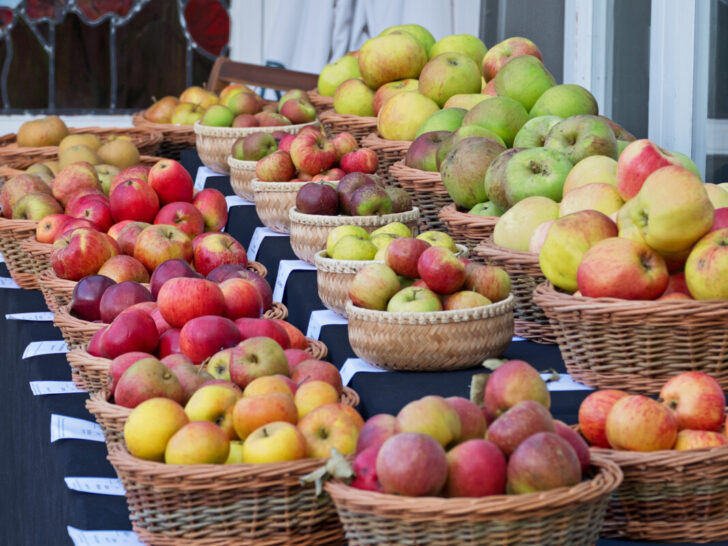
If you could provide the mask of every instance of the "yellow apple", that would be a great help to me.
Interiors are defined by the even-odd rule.
[[[243,462],[252,464],[281,462],[301,459],[306,456],[306,442],[304,436],[295,425],[287,422],[273,422],[257,429],[250,434],[243,443]]]
[[[593,183],[603,183],[613,185],[616,189],[617,185],[616,179],[617,161],[610,157],[599,155],[593,155],[585,158],[578,162],[570,171],[565,180],[563,191],[564,196],[574,188]]]
[[[270,376],[263,376],[255,379],[246,386],[243,392],[243,397],[253,397],[276,393],[285,394],[292,397],[293,395],[291,389],[282,377]]]
[[[675,450],[686,450],[722,446],[728,444],[728,437],[719,432],[699,430],[684,429],[678,432],[677,438],[673,448]]]
[[[339,396],[335,388],[330,384],[324,381],[317,380],[304,383],[299,386],[294,396],[295,405],[298,411],[298,418],[302,418],[315,409],[325,404],[338,402]]]
[[[416,238],[424,241],[428,243],[432,246],[441,246],[450,250],[453,252],[457,252],[457,248],[454,241],[450,235],[446,233],[434,230],[428,230],[418,235]]]
[[[415,91],[404,91],[395,95],[386,102],[380,110],[377,117],[377,128],[380,136],[384,139],[410,141],[414,140],[419,127],[429,116],[440,110],[435,101]]]
[[[399,222],[391,222],[379,228],[378,228],[370,233],[371,238],[381,234],[390,234],[396,237],[412,237],[413,235],[411,231],[408,226],[403,223]]]
[[[724,190],[721,186],[711,183],[705,183],[704,186],[707,193],[710,201],[715,209],[724,207],[728,207],[728,191]]]
[[[300,420],[298,427],[306,441],[306,453],[308,457],[317,458],[328,458],[331,453],[331,449],[335,448],[344,455],[350,454],[355,451],[359,432],[357,425],[347,413],[333,404],[330,404],[316,408]]]
[[[243,455],[243,442],[239,440],[230,440],[230,447],[228,457],[224,464],[238,464],[244,462]]]
[[[529,245],[532,235],[539,224],[559,217],[559,204],[549,198],[540,196],[532,196],[521,200],[503,214],[498,220],[494,228],[493,241],[496,245],[515,250],[529,251]]]
[[[616,187],[616,186],[605,183],[592,183],[575,188],[563,197],[559,207],[561,217],[580,210],[596,210],[603,213],[608,216],[620,209],[624,203]]]
[[[168,441],[165,451],[165,463],[170,464],[180,464],[184,465],[195,464],[221,464],[226,461],[229,453],[229,439],[227,433],[218,426],[208,421],[197,421],[188,423],[178,430]]]
[[[225,431],[229,439],[236,439],[237,435],[234,428],[232,414],[233,408],[240,397],[239,393],[225,386],[213,384],[204,386],[194,392],[185,406],[185,412],[188,416],[190,421],[208,421],[216,424]]]
[[[240,398],[233,408],[233,424],[238,437],[244,441],[253,431],[267,424],[278,421],[283,421],[295,424],[298,420],[298,412],[292,396],[279,393],[274,393],[265,395]]]
[[[462,108],[466,110],[469,110],[479,103],[493,97],[479,93],[475,94],[465,93],[452,95],[443,105],[443,109],[450,108]]]
[[[189,421],[183,407],[173,400],[166,398],[152,398],[143,402],[131,411],[124,426],[124,438],[127,448],[132,455],[145,460],[163,461],[166,446],[169,439]]]
[[[461,423],[457,411],[441,396],[430,395],[409,403],[402,408],[396,417],[400,432],[408,432],[426,434],[434,438],[444,447],[457,442],[461,433]]]
[[[363,227],[350,225],[342,225],[344,226],[339,226],[330,231],[327,238],[326,249],[328,257],[332,257],[334,248],[341,238],[350,235],[361,237],[367,239],[370,237],[368,232]]]

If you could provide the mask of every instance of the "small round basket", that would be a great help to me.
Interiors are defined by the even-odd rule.
[[[420,231],[433,230],[443,231],[447,229],[445,224],[439,217],[440,210],[446,206],[452,204],[452,200],[444,186],[439,172],[424,171],[406,166],[403,159],[393,164],[389,170],[391,176],[397,180],[398,184],[408,192],[412,199],[413,204],[420,209]]]
[[[35,272],[35,262],[33,256],[24,251],[21,247],[21,242],[35,235],[38,222],[33,220],[15,220],[0,218],[0,249],[10,275],[21,288],[28,289],[38,289],[39,285]]]
[[[317,121],[303,124],[267,127],[245,127],[241,128],[225,127],[212,127],[203,125],[198,121],[192,126],[196,137],[196,147],[202,163],[213,171],[223,174],[229,174],[227,158],[230,154],[233,143],[239,138],[258,132],[271,132],[282,131],[288,133],[295,134],[303,127],[309,125],[318,125]]]
[[[162,140],[159,147],[159,154],[165,157],[179,160],[183,150],[191,149],[195,147],[195,134],[191,125],[162,124],[149,121],[145,116],[146,111],[134,113],[131,121],[136,128],[158,133],[162,135]]]
[[[419,215],[419,211],[416,207],[409,211],[399,213],[387,214],[376,216],[346,216],[340,215],[334,216],[305,214],[297,211],[294,206],[289,210],[290,230],[290,241],[292,249],[298,258],[310,264],[314,264],[314,257],[317,252],[325,248],[329,232],[338,226],[347,225],[360,226],[370,233],[376,229],[392,222],[400,222],[404,224],[416,235]]]
[[[252,182],[255,178],[256,161],[245,161],[236,159],[229,155],[227,161],[230,171],[230,183],[232,188],[236,195],[248,201],[254,202],[255,195],[252,186]]]
[[[509,295],[507,299],[490,305],[467,309],[413,313],[370,310],[354,306],[350,300],[346,305],[349,342],[355,354],[371,364],[385,369],[401,371],[444,371],[468,368],[482,363],[485,359],[500,356],[512,341],[514,296]]]
[[[310,101],[313,105],[316,111],[317,115],[319,115],[326,110],[333,109],[333,97],[329,96],[321,95],[316,88],[314,89],[307,91],[307,95]]]
[[[458,211],[454,203],[440,209],[439,218],[443,221],[446,226],[448,231],[455,240],[464,244],[471,250],[482,241],[491,236],[499,217],[493,217],[481,216]]]
[[[599,389],[620,389],[643,394],[658,394],[669,377],[688,371],[701,371],[714,377],[724,390],[728,390],[728,306],[725,300],[703,300],[634,301],[611,298],[590,298],[563,293],[557,290],[548,281],[537,286],[533,294],[533,301],[542,308],[556,333],[558,344],[568,372],[574,380]]]
[[[595,544],[599,536],[610,495],[622,482],[622,473],[617,465],[605,458],[593,457],[590,477],[572,487],[564,487],[545,492],[517,495],[498,495],[476,498],[407,497],[356,489],[337,481],[327,482],[324,488],[334,502],[349,544],[486,545],[516,545],[529,544],[574,545]]]
[[[509,274],[511,281],[511,291],[515,298],[514,314],[515,334],[535,342],[547,344],[557,344],[556,334],[543,310],[533,300],[533,292],[537,286],[545,280],[540,268],[538,255],[533,253],[509,249],[494,244],[491,235],[473,249],[473,254],[481,258],[485,263],[503,268]]]
[[[375,131],[377,126],[377,118],[374,116],[362,116],[346,114],[338,114],[332,108],[326,110],[319,115],[319,119],[324,128],[328,137],[332,138],[338,134],[344,132],[349,132],[357,141],[362,146],[363,139],[368,135]]]
[[[273,231],[286,234],[290,232],[290,220],[289,213],[290,209],[295,207],[296,196],[300,188],[309,182],[266,182],[254,179],[251,184],[253,191],[256,211],[262,223]]]
[[[389,172],[390,167],[395,163],[403,159],[411,144],[410,141],[389,140],[379,137],[376,132],[372,132],[361,140],[361,146],[372,149],[377,153],[378,159],[378,169],[377,173],[384,181],[390,185],[398,186],[398,182]]]

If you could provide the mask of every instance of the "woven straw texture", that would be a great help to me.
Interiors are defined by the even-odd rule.
[[[539,343],[552,344],[557,344],[556,335],[542,309],[534,302],[532,297],[534,289],[545,280],[540,268],[537,254],[509,249],[494,244],[491,235],[473,249],[473,254],[483,259],[485,263],[503,268],[509,275],[511,280],[511,291],[515,298],[514,314],[515,324],[515,334]]]
[[[414,313],[378,311],[359,308],[348,302],[346,307],[349,341],[354,353],[365,361],[382,368],[394,370],[423,371],[441,371],[467,368],[480,364],[484,359],[500,356],[510,343],[513,335],[513,295],[509,295],[506,300],[481,307],[457,310]]]
[[[599,535],[610,493],[616,489],[622,480],[622,474],[618,466],[605,458],[593,457],[590,478],[570,488],[560,488],[546,492],[518,495],[501,495],[479,498],[442,498],[434,497],[414,498],[391,495],[356,489],[339,482],[329,482],[324,487],[333,500],[342,523],[349,544],[481,545],[485,544],[510,545],[534,544],[541,545],[574,545],[595,544]]]
[[[158,133],[162,135],[162,140],[159,147],[159,154],[165,157],[179,160],[182,151],[195,147],[195,135],[191,125],[162,124],[149,121],[144,117],[145,111],[134,113],[131,121],[136,128]]]
[[[322,95],[318,93],[317,89],[307,91],[308,98],[315,108],[318,116],[325,111],[333,108],[333,97]]]
[[[419,215],[419,211],[416,207],[407,212],[388,214],[377,216],[347,216],[339,215],[335,216],[306,214],[298,212],[294,206],[289,210],[290,232],[290,241],[292,249],[298,258],[310,264],[314,264],[314,256],[319,251],[325,249],[329,232],[338,226],[347,225],[360,226],[370,233],[375,230],[392,222],[400,222],[404,224],[416,235]]]
[[[387,184],[391,185],[398,186],[398,182],[389,172],[390,167],[397,162],[403,159],[411,144],[410,141],[387,140],[380,137],[374,131],[362,139],[361,146],[372,149],[377,153],[378,159],[378,169],[377,173]]]
[[[446,226],[439,216],[440,210],[446,206],[452,204],[452,200],[444,186],[439,172],[431,172],[409,167],[404,164],[404,159],[393,164],[389,170],[392,177],[397,180],[398,184],[408,192],[412,199],[413,204],[420,209],[420,231],[433,230],[446,231]],[[458,242],[464,243],[464,240]]]
[[[492,217],[480,216],[458,211],[454,203],[440,209],[439,217],[445,224],[448,231],[456,241],[466,245],[471,250],[481,242],[491,236],[498,217]]]
[[[11,276],[20,287],[27,289],[38,289],[39,285],[36,278],[33,257],[21,249],[20,242],[30,237],[35,237],[36,229],[38,222],[31,220],[13,220],[0,218],[0,251]]]
[[[282,131],[288,133],[295,134],[303,127],[307,125],[317,125],[317,121],[303,124],[268,127],[245,127],[241,128],[225,127],[210,127],[202,125],[197,121],[193,126],[197,151],[203,164],[214,171],[223,174],[229,174],[227,159],[231,152],[232,145],[237,139],[256,132],[271,132]]]
[[[53,249],[53,245],[49,243],[41,243],[37,241],[34,233],[32,236],[20,241],[19,245],[22,251],[30,256],[31,266],[32,270],[37,274],[50,267],[50,256]]]
[[[24,169],[38,162],[57,159],[58,146],[30,147],[17,147],[15,134],[9,134],[0,138],[0,163],[20,169]],[[85,127],[83,128],[69,128],[69,134],[93,134],[99,137],[102,141],[112,135],[127,136],[131,138],[141,155],[156,155],[163,137],[160,133],[146,129],[136,128],[115,128]]]
[[[724,300],[700,301],[685,300],[659,301],[633,301],[610,298],[591,298],[575,296],[559,292],[549,283],[541,283],[534,292],[533,299],[544,311],[551,321],[566,368],[575,380],[598,389],[621,389],[642,394],[657,394],[667,379],[682,372],[696,370],[712,375],[724,390],[728,390],[728,306]]]
[[[248,201],[254,202],[255,197],[252,187],[252,182],[255,176],[256,161],[246,161],[238,160],[229,155],[227,161],[230,171],[230,180],[231,186],[236,195]]]
[[[360,146],[363,146],[362,142],[365,137],[376,130],[377,122],[377,118],[373,116],[361,116],[345,114],[338,114],[331,108],[319,114],[319,119],[325,130],[327,137],[331,138],[343,132],[347,132],[354,136]]]
[[[252,183],[256,211],[262,223],[271,230],[280,233],[290,233],[290,222],[289,213],[290,209],[295,207],[296,196],[300,188],[308,182],[265,182],[254,179]]]

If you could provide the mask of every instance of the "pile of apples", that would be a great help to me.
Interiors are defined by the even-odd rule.
[[[620,390],[599,390],[589,395],[581,404],[578,415],[580,432],[592,446],[601,448],[645,452],[661,450],[686,450],[722,446],[728,444],[726,433],[725,396],[720,386],[714,378],[705,373],[692,371],[679,374],[668,379],[661,389],[658,400],[639,395],[632,395]]]
[[[515,360],[503,363],[489,377],[485,387],[483,408],[462,397],[425,396],[404,406],[397,415],[379,414],[368,419],[360,431],[353,468],[356,476],[350,485],[361,489],[408,496],[483,497],[491,495],[529,493],[576,485],[587,475],[590,464],[589,447],[578,434],[562,422],[554,420],[549,412],[550,398],[546,385],[537,371],[526,362]]]
[[[384,253],[384,263],[374,262],[366,265],[358,271],[351,283],[348,295],[354,305],[368,309],[395,312],[425,312],[472,308],[491,304],[507,298],[510,292],[510,279],[507,273],[499,267],[482,265],[456,256],[452,250],[443,246],[431,245],[421,238],[397,237],[387,244]],[[334,252],[348,238],[357,236],[346,235],[335,245]]]
[[[411,230],[404,224],[399,222],[391,222],[369,233],[362,226],[347,225],[339,226],[330,231],[327,237],[326,248],[327,257],[338,260],[371,260],[384,261],[387,246],[394,240],[402,237],[409,238],[413,237]],[[442,246],[454,252],[458,250],[452,238],[446,233],[430,230],[419,234],[416,238],[421,240],[432,246]]]
[[[378,157],[373,150],[359,147],[355,138],[349,132],[343,132],[328,140],[319,129],[312,126],[305,126],[295,135],[286,135],[279,141],[277,150],[257,161],[255,172],[258,179],[262,181],[292,181],[297,182],[322,180],[333,181],[341,179],[347,173],[358,172],[372,174],[378,169]]]

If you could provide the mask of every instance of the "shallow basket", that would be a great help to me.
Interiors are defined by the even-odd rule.
[[[355,354],[373,365],[386,369],[408,371],[442,371],[468,368],[482,363],[485,359],[500,356],[512,341],[514,296],[510,295],[505,300],[476,308],[427,312],[393,312],[364,309],[353,305],[349,300],[346,305],[349,342]]]
[[[349,544],[486,545],[520,545],[524,544],[573,545],[595,544],[598,539],[610,495],[622,482],[622,473],[617,465],[605,458],[593,457],[590,477],[576,485],[539,493],[516,495],[500,495],[478,498],[405,497],[357,489],[339,482],[327,482],[324,488],[334,502]]]
[[[266,182],[254,179],[251,184],[254,194],[255,207],[259,218],[264,225],[273,231],[286,234],[290,232],[290,219],[289,215],[290,209],[295,207],[296,196],[300,188],[309,182]]]
[[[0,218],[0,249],[10,275],[21,288],[30,289],[38,289],[39,285],[35,273],[33,257],[23,250],[20,245],[21,241],[35,236],[38,222],[33,220],[15,220]]]
[[[321,95],[316,88],[315,89],[307,91],[307,95],[310,101],[313,105],[318,115],[325,111],[333,108],[333,97],[329,96]]]
[[[375,131],[377,126],[377,118],[374,116],[362,116],[346,114],[339,114],[334,111],[332,104],[332,108],[326,110],[319,114],[319,119],[325,130],[327,137],[331,138],[343,132],[347,132],[354,136],[358,143],[362,146],[363,139],[368,135]]]
[[[409,211],[375,216],[315,215],[298,212],[294,206],[289,210],[290,230],[290,245],[298,258],[310,264],[314,264],[314,255],[325,248],[329,232],[338,226],[347,225],[361,226],[369,233],[392,222],[400,222],[404,224],[412,231],[413,235],[417,234],[419,211],[416,207]]]
[[[439,213],[442,208],[452,203],[452,199],[445,188],[440,173],[420,170],[405,165],[403,159],[393,164],[389,170],[390,175],[397,180],[398,184],[410,194],[413,204],[420,209],[420,231],[430,230],[446,231],[446,224],[439,218]]]
[[[248,201],[253,202],[256,197],[252,188],[252,182],[255,178],[255,170],[257,161],[245,161],[236,159],[229,155],[227,161],[230,171],[230,183],[232,188],[236,195]]]
[[[132,122],[135,127],[145,130],[158,133],[162,135],[162,139],[159,146],[159,155],[169,158],[179,160],[181,156],[182,151],[194,148],[195,144],[195,134],[191,125],[162,124],[153,122],[146,119],[144,115],[146,111],[134,113],[132,118]]]
[[[533,299],[543,310],[553,327],[566,368],[574,380],[598,389],[621,389],[642,394],[658,394],[667,378],[686,371],[701,371],[714,377],[724,390],[728,390],[728,306],[725,300],[696,301],[692,300],[642,301],[575,296],[558,291],[547,281],[535,288]]]
[[[201,125],[198,120],[193,126],[197,151],[203,164],[214,171],[223,174],[229,174],[227,158],[230,154],[233,143],[238,139],[257,132],[267,132],[271,133],[279,131],[295,134],[302,128],[308,125],[318,125],[317,121],[303,124],[267,127],[245,127],[241,128],[225,127],[212,127]]]
[[[533,300],[533,292],[536,287],[546,280],[541,271],[537,254],[509,249],[494,244],[492,237],[488,237],[473,249],[473,254],[479,257],[487,264],[503,268],[509,275],[511,282],[511,291],[515,298],[514,314],[515,334],[535,342],[547,344],[556,344],[557,340],[555,332],[543,310]]]
[[[376,132],[372,132],[361,140],[361,146],[372,149],[377,153],[378,159],[378,169],[377,174],[389,185],[398,186],[398,182],[389,172],[390,167],[398,161],[402,160],[406,154],[411,144],[410,141],[389,140],[379,137]]]
[[[492,235],[495,225],[500,217],[493,217],[481,216],[458,211],[455,204],[450,204],[440,210],[439,217],[445,224],[448,231],[455,240],[464,244],[471,250],[481,242]]]

